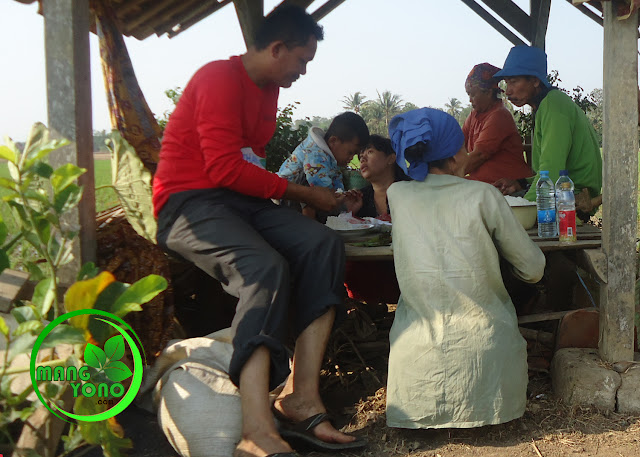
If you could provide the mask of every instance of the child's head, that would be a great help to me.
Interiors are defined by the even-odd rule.
[[[352,112],[344,112],[333,119],[324,137],[339,166],[343,166],[347,165],[355,155],[359,154],[369,140],[369,131],[367,126],[362,117]]]

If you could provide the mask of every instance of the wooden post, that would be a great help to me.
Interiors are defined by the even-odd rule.
[[[551,0],[530,0],[531,21],[532,25],[531,36],[531,45],[545,50],[546,34],[548,24]]]
[[[233,0],[234,5],[247,49],[253,44],[253,39],[260,23],[264,16],[264,0]]]
[[[88,0],[48,0],[42,3],[45,22],[45,47],[46,59],[48,123],[53,136],[66,138],[72,143],[50,155],[50,163],[55,168],[66,163],[76,164],[88,171],[78,180],[83,189],[83,197],[78,208],[70,213],[64,222],[79,229],[79,242],[76,242],[73,250],[74,262],[60,270],[60,282],[69,284],[73,282],[80,266],[86,262],[96,260],[95,182],[94,177],[91,86],[90,75],[89,42],[89,23],[90,16]]]
[[[636,98],[638,77],[637,36],[638,19],[636,10],[627,20],[618,21],[612,2],[603,2],[604,18],[604,57],[603,172],[603,220],[602,249],[607,259],[608,281],[603,285],[601,296],[599,352],[602,359],[608,362],[628,361],[633,360],[634,317],[634,297],[636,266],[635,245],[637,230],[638,146],[638,132],[637,127],[638,111]]]

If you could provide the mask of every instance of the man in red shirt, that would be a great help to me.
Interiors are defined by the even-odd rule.
[[[319,394],[319,373],[327,341],[342,301],[345,254],[343,242],[332,230],[290,209],[273,204],[271,199],[298,200],[325,212],[337,207],[336,197],[331,189],[293,184],[264,169],[266,145],[275,131],[278,93],[306,73],[306,66],[315,56],[317,41],[323,39],[323,29],[302,9],[295,7],[278,8],[264,20],[256,35],[253,46],[243,55],[209,63],[196,72],[186,87],[167,125],[153,186],[154,211],[158,220],[158,242],[167,252],[192,262],[222,283],[226,291],[239,298],[232,326],[234,351],[229,370],[230,379],[240,388],[243,422],[242,438],[233,455],[260,457],[275,453],[284,455],[292,450],[276,429],[270,407],[268,392],[283,382],[289,373],[289,359],[283,342],[291,332],[296,339],[292,373],[273,407],[282,421],[281,435],[288,439],[293,428],[303,422],[308,430],[302,433],[306,440],[323,448],[362,447],[363,442],[336,430],[330,423]]]

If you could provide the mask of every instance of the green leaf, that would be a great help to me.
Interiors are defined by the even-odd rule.
[[[33,335],[29,333],[26,333],[19,336],[10,343],[9,348],[9,354],[8,356],[9,360],[13,360],[14,357],[20,354],[30,352],[36,339],[37,339],[37,335]]]
[[[54,171],[50,181],[56,195],[79,178],[83,174],[88,170],[69,163],[66,164],[61,166]]]
[[[11,178],[16,182],[20,180],[20,172],[18,168],[15,163],[9,162],[8,161],[7,165],[9,172]]]
[[[119,317],[124,317],[131,312],[139,312],[143,310],[140,304],[134,303],[120,303],[118,304],[114,304],[111,308],[111,312]]]
[[[10,260],[5,250],[1,249],[0,250],[0,273],[6,269],[10,267]]]
[[[120,382],[128,378],[133,374],[127,365],[120,361],[115,361],[108,364],[104,369],[105,373],[110,380],[114,382]]]
[[[45,275],[37,264],[30,262],[26,264],[26,266],[28,271],[31,279],[35,281],[39,281],[45,277]]]
[[[131,303],[143,304],[149,301],[166,289],[168,284],[165,278],[161,276],[152,274],[140,279],[130,286],[127,289],[117,300],[114,305],[116,309],[120,304]]]
[[[0,178],[0,187],[15,191],[17,190],[17,186],[15,182],[9,179],[5,178]]]
[[[107,357],[104,351],[100,348],[90,343],[88,343],[85,349],[84,355],[84,359],[86,364],[97,369],[101,369],[105,365]]]
[[[51,398],[55,397],[58,393],[60,389],[60,385],[50,382],[46,384],[45,389],[46,397]]]
[[[75,184],[71,184],[66,187],[60,192],[55,194],[54,198],[54,202],[53,206],[55,211],[59,214],[66,212],[71,209],[75,208],[78,204],[81,199],[82,195],[82,188]]]
[[[40,161],[36,163],[32,169],[34,173],[43,178],[48,179],[52,174],[54,172],[52,167],[48,164],[45,162]]]
[[[6,323],[5,319],[1,316],[0,317],[0,333],[1,333],[6,336],[5,337],[9,335],[9,328]]]
[[[138,234],[155,244],[157,225],[153,212],[152,197],[152,175],[145,167],[132,146],[122,137],[118,131],[113,131],[109,142],[112,155],[112,180],[114,189],[124,210],[127,220]]]
[[[55,298],[54,282],[53,278],[45,278],[38,283],[35,287],[32,302],[37,308],[41,316],[46,316]]]
[[[88,262],[83,265],[78,273],[76,280],[79,281],[87,279],[95,278],[99,274],[100,270],[93,262]]]
[[[26,333],[40,332],[44,328],[44,324],[39,320],[31,320],[19,324],[17,328],[14,330],[13,335],[15,336],[19,336]]]
[[[60,324],[54,328],[44,341],[41,348],[49,348],[54,347],[60,344],[80,344],[85,343],[85,340],[83,331],[66,324]]]
[[[105,342],[104,349],[106,356],[110,361],[110,365],[114,361],[120,360],[124,356],[125,350],[125,343],[123,335],[116,335]]]
[[[31,305],[22,306],[16,307],[11,310],[11,313],[16,320],[20,324],[32,320],[39,320],[42,316],[37,310],[35,306]]]
[[[1,146],[0,147],[0,159],[4,159],[12,163],[15,163],[17,159],[16,158],[16,152],[7,146],[3,145]]]

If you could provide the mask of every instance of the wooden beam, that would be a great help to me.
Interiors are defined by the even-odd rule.
[[[293,5],[298,6],[306,10],[313,2],[315,0],[283,0],[276,8],[286,5]]]
[[[253,43],[253,39],[260,23],[264,17],[264,0],[233,0],[237,15],[241,28],[247,50]]]
[[[573,4],[572,0],[565,0],[571,4],[588,17],[596,22],[602,26],[604,25],[604,22],[602,17],[596,13],[594,12],[585,5],[581,4]]]
[[[177,30],[173,29],[168,33],[169,38],[172,38],[180,33],[184,32],[189,28],[220,9],[225,6],[232,1],[230,0],[223,0],[218,3],[213,4],[207,8],[200,8],[198,14],[193,15],[187,20],[183,20],[180,24]]]
[[[551,0],[530,0],[531,22],[531,45],[538,47],[544,50],[545,49],[546,35],[548,24]]]
[[[154,32],[159,36],[170,31],[172,27],[179,23],[181,17],[188,13],[194,5],[200,2],[200,0],[185,0],[176,4],[171,9],[167,11],[163,17],[158,17],[151,20],[145,24],[140,28],[135,30],[131,30],[131,34],[137,36],[137,34],[144,33],[151,29],[147,36]]]
[[[78,180],[83,189],[83,196],[78,207],[64,216],[64,223],[79,229],[79,242],[75,243],[73,249],[74,260],[60,271],[60,282],[70,284],[74,282],[76,275],[83,263],[96,261],[96,246],[95,191],[93,145],[89,37],[90,12],[88,0],[48,0],[43,3],[43,13],[45,20],[45,40],[48,122],[53,137],[65,137],[72,143],[50,156],[51,165],[55,168],[66,163],[74,164],[87,170]]]
[[[638,62],[637,39],[638,14],[635,10],[627,20],[617,20],[613,2],[604,2],[603,7],[604,14],[603,143],[603,218],[602,249],[607,258],[608,280],[601,289],[600,333],[599,352],[602,359],[611,363],[633,360],[636,257],[638,166],[638,134],[637,127],[638,111],[637,100]]]
[[[526,13],[511,0],[483,0],[482,2],[492,10],[526,39],[531,41],[531,24],[532,22],[530,16]]]
[[[461,0],[497,31],[501,34],[514,45],[525,45],[526,43],[505,26],[481,6],[474,0]]]
[[[127,29],[132,30],[139,26],[141,24],[146,22],[160,13],[168,7],[174,3],[174,0],[159,0],[154,6],[147,9],[136,15],[129,21],[126,24]]]
[[[312,13],[313,20],[319,21],[322,19],[336,8],[342,4],[346,0],[329,0]]]

